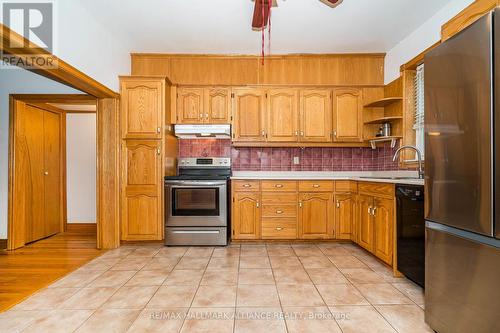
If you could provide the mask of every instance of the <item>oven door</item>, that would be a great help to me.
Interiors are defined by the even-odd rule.
[[[167,220],[165,226],[193,226],[197,227],[208,226],[227,226],[227,185],[226,181],[195,181],[197,180],[181,181],[168,181],[166,184],[166,194],[165,192]]]

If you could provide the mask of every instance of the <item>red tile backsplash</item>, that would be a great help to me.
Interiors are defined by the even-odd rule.
[[[368,147],[358,148],[338,148],[334,147],[326,148],[233,148],[230,139],[179,139],[179,157],[195,157],[199,156],[206,157],[231,157],[233,170],[242,171],[368,171],[399,170],[398,162],[392,162],[392,157],[396,149],[387,144],[374,150]],[[297,166],[293,164],[293,157],[299,157],[300,162]]]

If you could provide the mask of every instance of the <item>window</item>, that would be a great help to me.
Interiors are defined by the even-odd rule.
[[[415,104],[415,116],[413,128],[415,131],[416,138],[415,145],[422,153],[422,159],[424,159],[424,155],[425,151],[424,146],[424,64],[418,66],[416,72],[414,88]]]

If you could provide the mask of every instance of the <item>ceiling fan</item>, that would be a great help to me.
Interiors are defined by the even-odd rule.
[[[257,30],[265,29],[269,20],[269,15],[272,7],[278,7],[277,0],[253,0],[255,3],[253,18],[252,23],[252,29]],[[343,0],[318,0],[326,5],[333,8],[341,4]]]

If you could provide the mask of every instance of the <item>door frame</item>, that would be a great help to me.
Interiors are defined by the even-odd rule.
[[[95,104],[97,110],[98,99],[89,95],[81,95],[73,94],[63,95],[59,94],[55,95],[45,94],[10,94],[9,121],[9,146],[8,169],[8,215],[7,238],[7,249],[12,250],[26,245],[25,225],[19,225],[20,222],[14,220],[14,210],[15,154],[16,132],[16,123],[18,108],[18,102],[48,110],[50,112],[60,113],[61,117],[61,127],[60,131],[61,143],[61,185],[60,189],[61,207],[61,221],[60,232],[66,231],[67,227],[66,173],[66,113],[73,113],[48,104],[49,103],[93,104]]]

